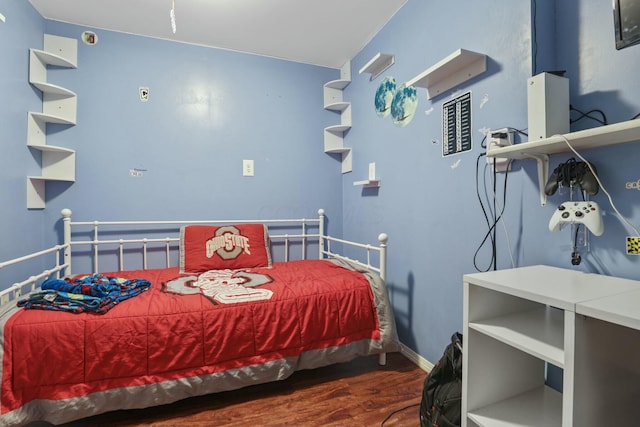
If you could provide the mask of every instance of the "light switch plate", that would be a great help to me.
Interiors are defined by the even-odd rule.
[[[252,160],[243,160],[243,176],[254,176],[254,161]]]

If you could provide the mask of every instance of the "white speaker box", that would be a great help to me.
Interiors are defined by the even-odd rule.
[[[527,84],[528,116],[528,141],[534,141],[547,138],[557,134],[565,134],[570,132],[570,112],[569,89],[569,82],[568,78],[549,73],[542,73],[528,79]]]

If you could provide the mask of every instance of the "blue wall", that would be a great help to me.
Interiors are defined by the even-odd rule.
[[[75,218],[111,217],[144,218],[240,218],[286,216],[315,216],[319,207],[328,212],[334,233],[341,233],[341,199],[335,189],[340,187],[339,162],[322,152],[322,129],[330,123],[331,114],[322,114],[322,84],[336,77],[336,70],[251,55],[105,31],[98,31],[98,44],[91,46],[79,42],[78,69],[54,71],[49,79],[78,93],[78,125],[49,136],[47,143],[71,148],[77,151],[77,179],[73,185],[54,183],[46,189],[59,196],[47,202],[47,219],[54,222],[63,207],[72,207]],[[46,32],[69,37],[78,37],[85,28],[48,21]],[[242,177],[242,159],[254,159],[255,177]],[[150,87],[149,102],[141,102],[138,94],[139,87]],[[142,177],[131,177],[131,169],[142,170]]]
[[[584,111],[596,108],[606,111],[610,123],[627,120],[640,111],[640,92],[633,70],[640,64],[640,46],[615,51],[610,3],[585,0],[520,2],[493,0],[474,2],[466,0],[410,0],[352,61],[352,80],[343,97],[352,103],[353,125],[344,142],[353,149],[354,172],[341,175],[339,160],[322,152],[322,128],[336,123],[336,115],[322,109],[322,84],[339,77],[337,70],[46,21],[26,2],[9,2],[3,8],[8,21],[0,26],[0,52],[6,60],[0,68],[0,84],[7,101],[0,104],[3,126],[0,186],[4,208],[0,212],[1,260],[57,243],[61,208],[71,207],[77,220],[102,219],[313,216],[320,206],[328,211],[330,233],[374,244],[378,232],[389,233],[389,283],[402,342],[433,363],[453,332],[462,328],[462,275],[490,267],[490,247],[479,247],[487,230],[476,192],[476,164],[485,130],[506,127],[527,129],[526,79],[537,72],[565,68],[571,83],[571,104]],[[77,150],[77,178],[74,184],[52,183],[47,186],[47,207],[41,211],[26,210],[25,175],[37,173],[37,159],[26,147],[26,111],[40,111],[38,92],[28,84],[28,48],[41,47],[43,32],[77,38],[86,29],[98,32],[97,46],[79,45],[77,70],[50,70],[49,80],[78,93],[78,125],[71,127],[51,126],[47,143]],[[554,194],[544,208],[540,206],[535,161],[517,161],[508,176],[505,221],[498,226],[497,268],[542,264],[571,268],[569,232],[549,233],[548,219],[567,194]],[[415,117],[405,128],[375,114],[373,97],[383,76],[392,76],[400,83],[409,80],[461,47],[488,55],[488,71],[441,96],[428,100],[425,89],[418,89],[419,103]],[[639,143],[584,152],[595,163],[618,208],[636,225],[640,224],[640,191],[624,189],[626,182],[639,180]],[[624,236],[632,234],[615,215],[602,192],[594,197],[605,211],[605,235],[591,239],[591,251],[577,269],[639,279],[638,258],[624,254]],[[468,153],[442,157],[442,103],[471,90],[473,149]],[[357,71],[378,52],[395,54],[395,64],[374,81]],[[375,162],[382,187],[366,191],[352,183],[367,178],[369,162]],[[241,177],[242,159],[255,159],[255,178]],[[481,195],[491,182],[480,157]],[[573,131],[600,125],[587,119],[574,123]],[[150,87],[150,101],[139,102],[138,87]],[[570,156],[560,155],[551,157],[551,169]],[[505,174],[497,175],[500,201]],[[143,170],[142,177],[130,177],[131,168]]]
[[[33,46],[42,47],[42,35],[44,31],[44,21],[36,11],[26,2],[3,2],[1,13],[6,16],[6,23],[0,23],[0,54],[2,58],[0,69],[0,91],[2,98],[0,105],[0,122],[2,126],[0,133],[0,146],[2,150],[0,157],[0,201],[2,208],[0,215],[0,234],[2,241],[0,248],[0,259],[4,260],[43,248],[43,212],[26,212],[26,176],[30,171],[27,165],[35,161],[26,144],[27,110],[37,111],[41,106],[37,93],[28,83],[29,48]]]
[[[395,54],[395,64],[372,82],[367,75],[356,75],[345,96],[353,103],[353,126],[345,143],[354,149],[354,172],[343,181],[345,236],[362,240],[376,229],[390,234],[389,282],[402,341],[430,361],[438,360],[452,333],[462,328],[462,274],[490,268],[490,246],[481,247],[474,266],[474,256],[488,229],[476,193],[476,161],[481,153],[482,130],[512,127],[527,132],[526,79],[543,70],[566,69],[571,82],[571,104],[584,111],[596,108],[606,110],[610,123],[627,120],[640,111],[640,90],[634,70],[640,65],[640,45],[619,52],[614,49],[614,30],[610,3],[584,0],[520,2],[493,0],[478,2],[459,0],[409,1],[361,53],[352,60],[352,70],[358,70],[378,52]],[[571,240],[568,229],[555,233],[548,232],[549,217],[561,202],[568,199],[567,193],[557,193],[541,208],[538,189],[536,163],[530,160],[515,162],[508,176],[506,210],[497,230],[498,268],[542,264],[570,268]],[[390,117],[379,118],[374,111],[374,95],[384,76],[393,76],[397,83],[406,82],[461,47],[488,55],[488,72],[429,101],[425,89],[418,89],[419,103],[415,117],[406,127],[395,127]],[[640,179],[637,161],[640,156],[640,143],[588,151],[583,154],[597,165],[600,175],[618,207],[635,225],[640,225],[640,191],[624,189],[627,182]],[[593,197],[605,212],[605,235],[591,238],[591,249],[578,269],[640,280],[639,258],[625,254],[625,237],[633,232],[623,227],[602,192]],[[467,90],[472,92],[473,151],[442,157],[442,104]],[[381,186],[377,193],[354,187],[352,181],[366,178],[368,162],[375,162]],[[484,201],[485,185],[491,188],[490,174],[485,172],[485,158],[480,158],[481,193]],[[572,131],[600,125],[583,119],[572,126]],[[504,173],[497,175],[498,199],[502,205]],[[565,154],[551,157],[551,169],[569,157]],[[526,136],[519,135],[517,142],[527,141]]]

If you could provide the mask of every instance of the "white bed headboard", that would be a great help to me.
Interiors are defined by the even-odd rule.
[[[61,211],[63,219],[63,238],[66,248],[64,252],[65,275],[70,275],[76,272],[71,261],[74,248],[85,245],[92,253],[92,272],[100,272],[100,253],[109,247],[110,253],[117,252],[118,264],[117,269],[121,271],[126,269],[126,249],[137,248],[142,257],[141,269],[170,267],[177,265],[176,253],[178,249],[180,229],[182,226],[195,224],[210,225],[224,225],[246,223],[258,223],[265,224],[269,231],[269,238],[273,249],[275,244],[281,246],[282,261],[289,261],[291,246],[296,245],[299,250],[296,259],[308,259],[308,246],[317,246],[317,258],[325,257],[325,240],[324,229],[325,213],[323,209],[318,210],[318,218],[285,219],[233,220],[181,220],[159,221],[72,221],[70,208]],[[164,265],[150,265],[149,256],[149,248],[162,248],[164,255]],[[108,235],[119,234],[118,238],[108,238]],[[129,234],[133,237],[122,238]]]
[[[0,263],[0,270],[14,266],[25,266],[30,275],[16,275],[19,279],[12,278],[9,286],[0,291],[0,307],[28,292],[36,289],[44,278],[67,276],[77,273],[101,272],[100,255],[106,251],[113,258],[117,258],[117,267],[106,271],[125,270],[125,259],[142,256],[141,269],[167,267],[178,263],[179,230],[185,224],[213,224],[262,223],[268,225],[272,251],[275,243],[281,252],[284,261],[288,261],[291,248],[295,254],[295,259],[308,259],[308,253],[313,252],[316,259],[335,258],[355,263],[386,278],[387,248],[388,236],[383,233],[378,236],[379,245],[375,246],[332,237],[325,233],[325,213],[323,209],[318,210],[318,217],[309,219],[234,220],[174,221],[90,221],[78,222],[72,221],[70,209],[63,209],[63,244]],[[72,252],[81,250],[85,248],[84,258],[91,258],[90,262],[86,259],[87,268],[74,271],[72,263]],[[160,251],[164,253],[162,265],[157,265]],[[153,237],[142,236],[142,232],[146,233],[152,231]],[[151,261],[148,256],[150,251],[154,253]],[[148,265],[152,260],[156,265]],[[157,233],[166,233],[159,237]]]

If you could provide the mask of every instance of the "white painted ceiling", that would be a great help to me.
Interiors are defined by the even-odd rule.
[[[358,53],[408,0],[29,0],[35,8],[44,18],[84,26],[100,35],[97,30],[103,29],[243,52],[334,68],[339,68]],[[176,33],[172,33],[170,13],[173,6],[175,11]]]

